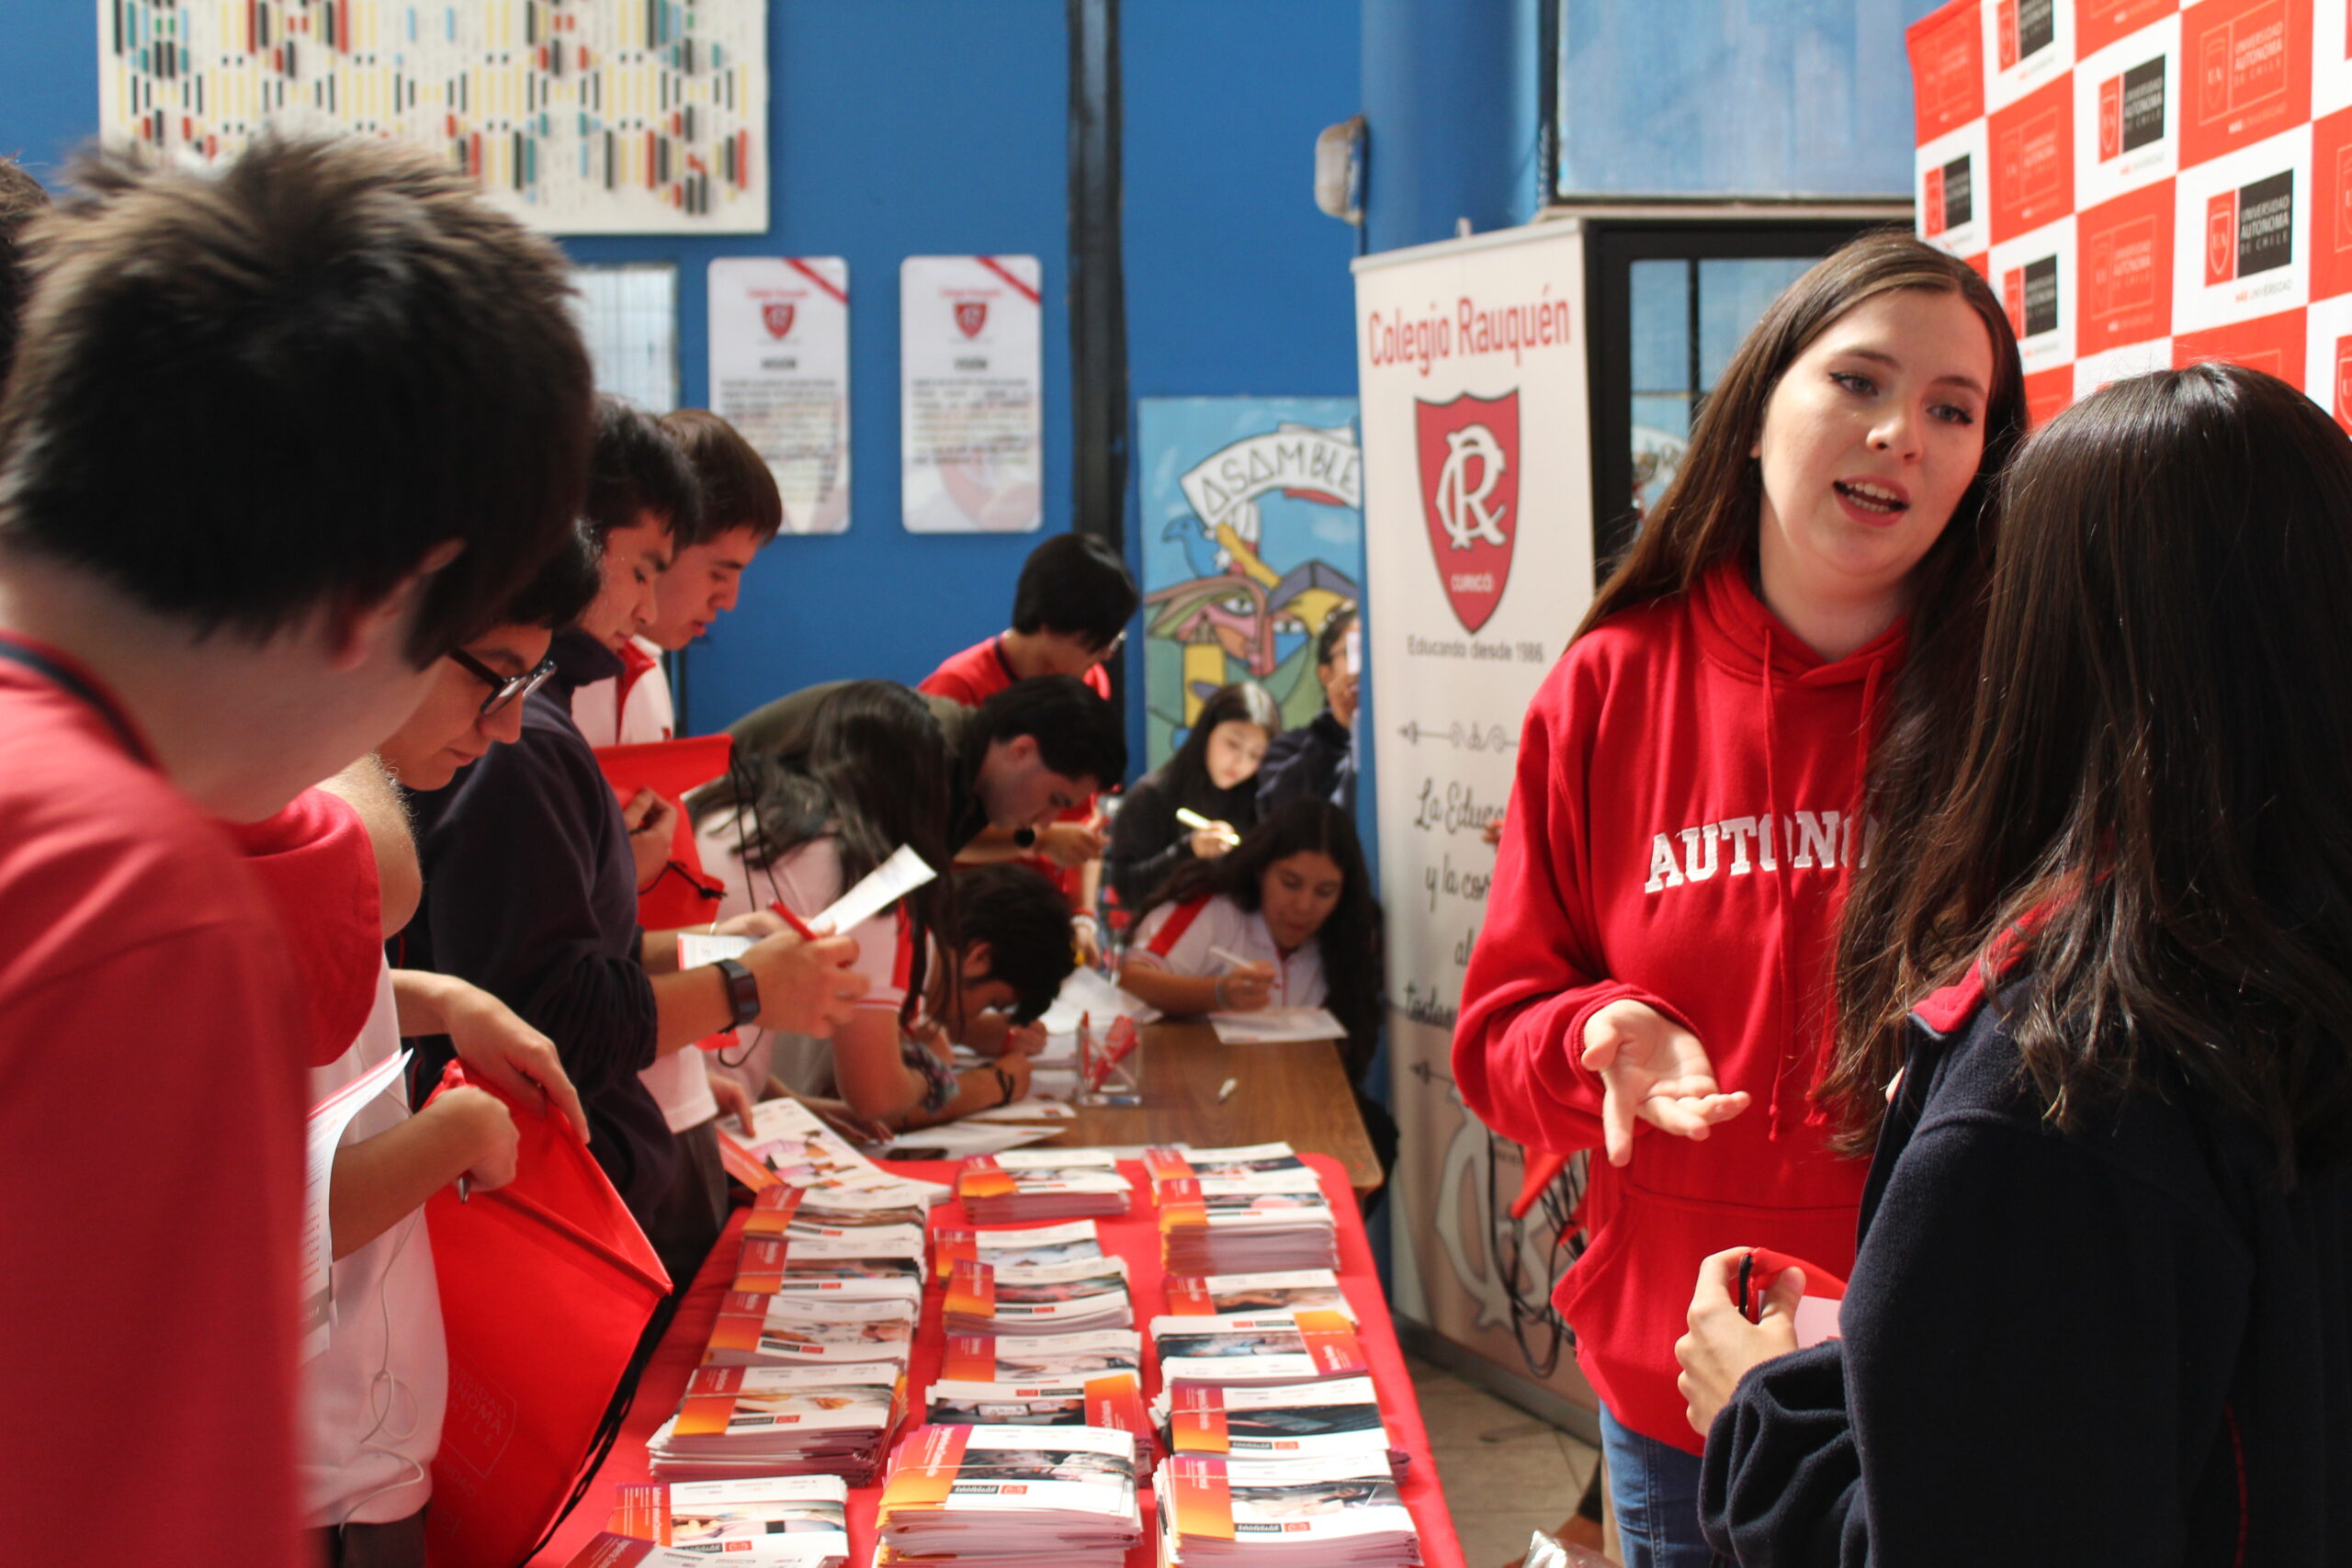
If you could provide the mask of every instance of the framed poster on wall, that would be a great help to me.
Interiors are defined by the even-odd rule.
[[[711,409],[734,425],[765,459],[783,497],[786,532],[802,535],[843,533],[850,522],[849,271],[843,257],[732,257],[712,260],[708,267],[709,372]]]
[[[908,256],[900,273],[901,442],[901,508],[905,528],[916,533],[1017,533],[1035,531],[1042,524],[1042,267],[1035,255]]]

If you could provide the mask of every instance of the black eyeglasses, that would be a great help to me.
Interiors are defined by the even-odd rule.
[[[480,714],[483,718],[492,716],[509,705],[526,697],[544,684],[555,671],[555,660],[549,657],[526,672],[514,676],[503,675],[460,649],[452,649],[447,656],[470,674],[492,688],[491,693],[481,705]]]

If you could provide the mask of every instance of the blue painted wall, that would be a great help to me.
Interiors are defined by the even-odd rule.
[[[978,252],[1038,254],[1045,279],[1045,528],[1069,527],[1071,461],[1068,312],[1067,43],[1064,0],[773,0],[770,33],[773,232],[768,236],[581,238],[564,243],[583,263],[667,260],[678,264],[682,398],[697,404],[707,395],[707,263],[718,255],[801,253],[845,255],[852,272],[853,526],[845,536],[779,539],[748,576],[741,607],[690,654],[689,722],[707,728],[778,693],[811,682],[869,673],[917,680],[941,658],[1003,626],[1020,563],[1038,537],[910,536],[899,525],[898,264],[907,254]],[[1127,0],[1123,8],[1127,310],[1134,395],[1353,394],[1350,228],[1317,212],[1310,197],[1314,133],[1358,108],[1361,0]],[[95,8],[84,0],[0,5],[0,151],[17,152],[43,177],[96,129]]]

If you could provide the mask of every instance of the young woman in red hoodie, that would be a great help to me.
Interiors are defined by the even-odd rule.
[[[1530,707],[1485,924],[1466,976],[1452,1063],[1464,1101],[1496,1132],[1540,1150],[1601,1149],[1583,1217],[1591,1242],[1556,1297],[1601,1403],[1604,1450],[1629,1568],[1708,1563],[1695,1502],[1701,1445],[1677,1391],[1675,1352],[1700,1260],[1730,1246],[1769,1246],[1842,1274],[1852,1261],[1865,1167],[1837,1153],[1810,1099],[1830,1032],[1831,954],[1842,897],[1860,859],[1894,853],[1937,783],[1931,748],[1967,713],[1991,544],[1983,495],[2023,424],[2022,376],[2010,327],[1992,290],[1967,265],[1897,232],[1861,237],[1810,270],[1769,309],[1702,407],[1683,468]]]

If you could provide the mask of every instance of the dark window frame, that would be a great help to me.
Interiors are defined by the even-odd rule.
[[[1901,220],[1893,214],[1732,217],[1714,212],[1685,218],[1610,218],[1584,214],[1588,373],[1596,584],[1604,580],[1634,538],[1632,426],[1632,265],[1636,262],[1684,260],[1692,263],[1690,346],[1696,389],[1699,344],[1696,262],[1723,259],[1741,260],[1826,254],[1856,235]]]

